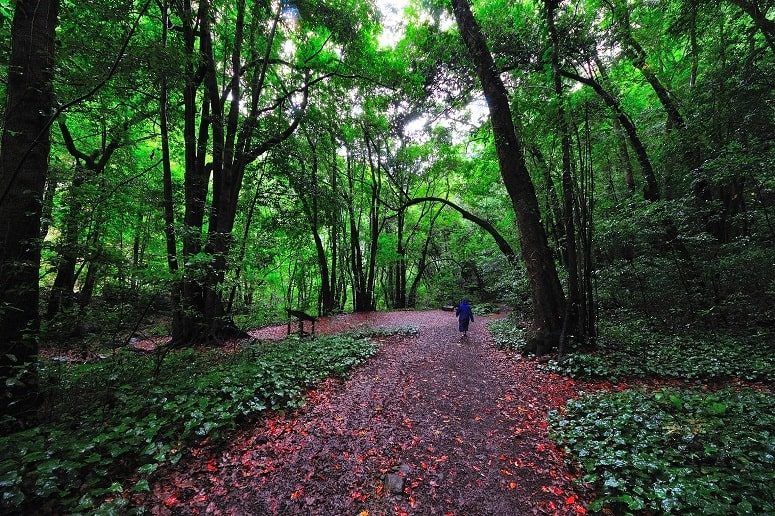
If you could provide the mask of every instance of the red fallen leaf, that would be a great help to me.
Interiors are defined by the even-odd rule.
[[[417,504],[416,500],[413,495],[408,498],[408,501],[410,505],[410,507],[415,508]]]
[[[176,495],[170,495],[165,499],[163,503],[166,507],[171,509],[172,507],[176,506],[179,502],[179,501]]]
[[[353,491],[350,495],[353,499],[357,501],[364,502],[369,498],[369,494],[365,493],[362,493],[358,491]]]
[[[394,505],[394,512],[395,516],[409,516],[409,513],[403,509],[396,505],[395,507]]]
[[[504,468],[500,470],[500,473],[505,476],[513,476],[513,473],[509,470],[505,468]]]
[[[535,447],[536,451],[541,452],[542,452],[545,450],[546,446],[544,443],[538,443]]]
[[[518,486],[519,485],[515,482],[511,482],[508,484],[509,488],[509,489],[513,490],[517,488]]]
[[[381,483],[376,486],[375,491],[376,496],[380,497],[383,495],[384,491],[384,485]]]
[[[293,500],[297,500],[302,497],[304,491],[303,487],[298,487],[289,497]]]
[[[573,508],[576,514],[585,515],[587,514],[587,509],[580,505],[575,505]]]
[[[202,494],[195,496],[192,500],[193,502],[198,503],[202,503],[206,501],[207,501],[207,496],[203,494]]]
[[[563,494],[563,490],[560,488],[556,486],[542,486],[541,488],[543,492],[546,492],[554,494],[556,496],[560,496]]]
[[[570,497],[566,498],[565,503],[569,505],[573,505],[576,501],[576,500],[575,496],[568,496]]]

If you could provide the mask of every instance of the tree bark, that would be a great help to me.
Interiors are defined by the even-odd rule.
[[[78,149],[66,123],[60,119],[59,125],[65,147],[76,161],[75,170],[68,197],[64,220],[64,227],[61,238],[62,242],[58,241],[59,259],[57,266],[57,274],[51,291],[47,308],[47,317],[52,318],[64,308],[68,308],[73,304],[76,279],[75,270],[79,255],[78,242],[82,224],[81,213],[84,204],[81,189],[89,181],[102,175],[115,151],[120,148],[124,135],[133,121],[127,120],[114,135],[109,143],[105,142],[107,138],[103,132],[103,140],[100,149],[89,154]]]
[[[58,15],[59,0],[17,0],[11,30],[11,51],[8,72],[5,124],[0,145],[0,222],[0,387],[0,413],[19,416],[36,407],[37,399],[37,375],[34,368],[38,353],[40,240],[41,201],[47,173],[50,148],[49,118],[54,106],[52,83],[54,68],[54,38]],[[11,381],[18,373],[20,382]]]
[[[531,288],[535,315],[535,324],[537,332],[553,332],[560,328],[564,305],[564,296],[548,244],[534,187],[524,160],[522,145],[513,122],[507,92],[496,68],[485,39],[466,0],[453,0],[452,5],[460,32],[476,67],[488,105],[502,179],[513,205],[516,215],[522,251]]]
[[[578,317],[580,302],[580,292],[575,224],[574,223],[574,184],[571,167],[571,141],[570,132],[566,118],[564,104],[564,97],[559,57],[559,38],[554,19],[554,13],[558,4],[557,0],[544,0],[545,14],[551,42],[550,58],[552,71],[553,84],[557,106],[557,122],[561,137],[562,157],[563,217],[565,232],[567,258],[566,267],[568,274],[568,284],[569,296],[563,320],[563,326],[559,349],[560,355],[564,350],[567,337],[576,335],[579,328]]]

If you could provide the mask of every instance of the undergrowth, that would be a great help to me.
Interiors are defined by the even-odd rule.
[[[248,345],[238,353],[228,354],[215,350],[206,352],[187,350],[170,352],[161,365],[150,357],[123,351],[104,361],[77,365],[66,365],[43,361],[41,365],[41,382],[50,392],[41,425],[0,438],[0,508],[5,511],[94,512],[104,497],[129,490],[137,492],[149,490],[148,476],[163,464],[178,462],[185,444],[206,437],[215,442],[241,421],[255,416],[268,409],[285,409],[297,407],[302,403],[304,391],[325,377],[345,375],[349,369],[370,357],[377,347],[366,340],[349,336],[333,336],[310,341],[291,339],[278,344]],[[129,485],[127,478],[140,478]]]
[[[517,325],[515,321],[510,318],[499,319],[489,323],[489,328],[494,341],[497,348],[507,350],[525,353],[526,340],[525,339],[525,331]]]
[[[587,395],[568,402],[564,415],[551,414],[552,436],[583,469],[584,481],[593,483],[598,489],[598,498],[588,507],[592,512],[607,508],[618,514],[636,511],[682,514],[772,514],[775,510],[775,497],[772,487],[775,483],[775,400],[770,393],[724,390],[713,393],[666,389],[653,392],[639,390]]]
[[[697,332],[673,335],[662,334],[652,330],[640,321],[603,325],[598,351],[591,353],[570,353],[561,362],[553,361],[546,366],[551,370],[577,378],[614,380],[624,378],[671,378],[693,380],[719,380],[737,378],[753,381],[775,381],[775,351],[772,334],[764,331],[743,335]]]

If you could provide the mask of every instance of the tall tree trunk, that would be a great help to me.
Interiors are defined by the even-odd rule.
[[[78,257],[78,238],[81,231],[81,214],[83,202],[81,189],[86,182],[101,177],[115,151],[120,148],[124,135],[132,123],[131,119],[126,121],[108,142],[104,126],[101,148],[89,154],[78,149],[65,121],[60,120],[59,125],[66,149],[76,159],[74,176],[68,198],[61,245],[56,278],[53,285],[47,309],[47,317],[52,318],[62,309],[71,305],[74,297],[74,289],[76,280],[75,269]]]
[[[567,258],[566,269],[568,273],[568,284],[569,296],[563,320],[562,336],[560,342],[560,354],[562,354],[568,336],[575,336],[579,330],[578,319],[580,300],[580,292],[575,224],[574,223],[574,183],[571,167],[571,137],[565,113],[562,79],[560,72],[559,51],[559,38],[554,19],[554,13],[558,4],[556,0],[544,0],[545,12],[551,43],[551,50],[550,57],[552,70],[553,84],[557,106],[557,122],[561,137],[562,155],[563,216],[565,232]]]
[[[52,214],[55,197],[59,179],[56,174],[49,171],[46,183],[45,191],[42,208],[41,218],[40,239],[45,240],[49,230],[52,220]]]
[[[52,81],[54,66],[54,38],[58,15],[59,0],[17,0],[11,30],[11,52],[8,70],[5,122],[0,149],[0,384],[0,414],[22,415],[35,408],[37,401],[37,374],[35,368],[38,353],[40,240],[41,202],[47,173],[50,148],[49,120],[54,104]],[[19,375],[21,382],[7,381]]]
[[[394,299],[396,308],[406,308],[407,304],[406,293],[407,278],[406,263],[406,254],[404,238],[404,234],[405,214],[403,210],[400,210],[397,219],[397,246],[396,250],[398,259],[395,265],[395,294]]]
[[[311,203],[307,203],[308,216],[312,227],[313,236],[315,243],[318,263],[321,281],[320,298],[320,303],[321,315],[328,315],[333,311],[335,304],[332,286],[330,280],[328,263],[320,231],[319,222],[319,209],[318,200],[319,196],[318,169],[318,162],[317,147],[308,133],[306,137],[311,150],[311,173],[310,181],[312,186],[311,193]]]
[[[563,263],[567,263],[564,238],[561,236],[564,232],[562,212],[555,186],[550,165],[538,146],[534,145],[529,145],[526,150],[532,155],[539,168],[541,169],[545,185],[547,201],[547,223],[549,226],[550,233],[554,240],[555,248],[559,250],[560,258]]]
[[[418,263],[417,272],[411,284],[407,298],[407,307],[413,308],[416,307],[417,299],[417,292],[421,281],[427,267],[427,260],[432,239],[434,224],[444,208],[438,209],[431,219],[429,226],[428,233],[424,242],[419,262]]]
[[[372,311],[376,309],[376,298],[375,294],[376,276],[376,265],[378,245],[378,241],[380,230],[380,206],[381,184],[382,179],[381,172],[381,159],[379,147],[375,145],[376,159],[374,162],[371,147],[369,143],[369,135],[366,131],[365,136],[371,176],[371,193],[369,219],[370,238],[369,245],[368,266],[366,278],[366,283],[367,311]]]
[[[512,117],[507,92],[499,75],[485,39],[466,0],[452,0],[453,9],[461,35],[473,60],[487,100],[495,141],[502,179],[512,202],[516,215],[522,249],[532,293],[535,315],[535,325],[538,332],[553,332],[559,330],[564,309],[564,296],[548,244],[534,187],[524,160],[523,151]]]
[[[337,205],[332,211],[333,215],[330,228],[331,256],[331,264],[329,284],[331,288],[331,293],[334,303],[332,307],[332,311],[341,308],[338,301],[337,290],[338,254],[338,247],[340,216],[340,211]],[[334,149],[333,158],[333,165],[331,173],[331,188],[334,193],[338,192],[337,185],[338,172],[336,167],[337,161],[337,155]]]
[[[185,61],[185,82],[183,94],[184,118],[184,158],[185,162],[184,185],[184,214],[182,240],[182,254],[184,263],[190,263],[191,259],[201,251],[202,230],[204,218],[205,201],[208,190],[208,171],[205,165],[208,143],[210,118],[209,101],[206,97],[201,102],[201,114],[197,132],[197,93],[201,82],[201,78],[194,66],[201,59],[196,48],[196,28],[202,18],[210,15],[207,11],[207,2],[200,2],[197,13],[194,11],[191,0],[185,0],[180,3]],[[197,277],[199,273],[197,267],[186,265],[182,282],[181,297],[181,315],[173,325],[173,341],[177,344],[184,344],[191,341],[203,332],[200,314],[204,311],[203,291]]]
[[[174,277],[177,273],[179,268],[178,263],[173,194],[173,188],[169,139],[169,127],[168,102],[169,92],[167,75],[166,70],[162,70],[160,82],[159,103],[160,130],[162,153],[163,187],[164,219],[164,229],[168,269]],[[180,308],[181,285],[177,279],[173,279],[170,293],[173,306],[173,325],[180,324],[181,313]],[[167,0],[163,0],[161,4],[162,18],[162,46],[166,51],[168,42],[169,8]]]

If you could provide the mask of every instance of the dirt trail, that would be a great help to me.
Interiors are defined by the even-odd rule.
[[[154,513],[293,514],[451,514],[519,515],[529,513],[584,514],[583,503],[571,485],[572,477],[563,466],[561,453],[547,440],[545,415],[575,393],[574,382],[536,370],[534,362],[522,361],[493,349],[486,326],[489,318],[477,318],[467,338],[461,338],[453,315],[445,311],[378,313],[362,321],[351,317],[352,324],[391,325],[416,325],[420,330],[418,337],[385,339],[379,353],[344,382],[329,380],[310,394],[306,406],[293,414],[273,416],[239,432],[225,450],[193,452],[195,456],[155,483],[152,503]],[[344,317],[340,323],[323,325],[323,329],[353,326]]]

